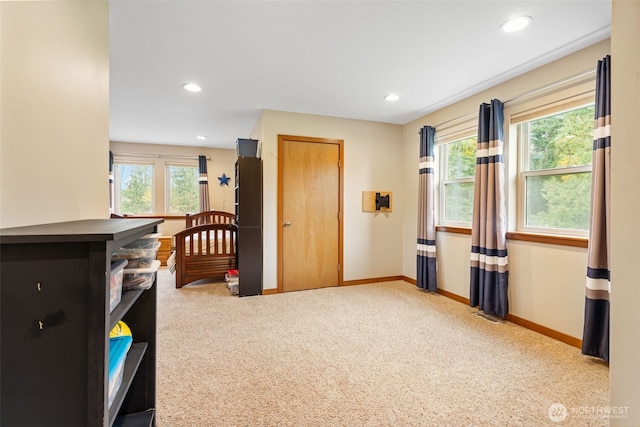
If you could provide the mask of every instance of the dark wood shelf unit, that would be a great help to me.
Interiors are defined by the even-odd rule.
[[[153,410],[132,414],[125,415],[117,418],[114,423],[112,427],[150,427],[154,425],[155,421],[155,412]]]
[[[15,426],[63,426],[68,427],[151,426],[155,425],[156,363],[156,282],[146,291],[125,291],[118,306],[110,313],[110,284],[111,254],[121,247],[147,234],[155,232],[162,219],[96,219],[0,229],[0,425]],[[125,321],[132,330],[134,343],[127,354],[122,383],[110,408],[108,398],[109,332],[119,320]]]
[[[262,295],[263,246],[262,217],[262,193],[262,159],[254,157],[239,157],[236,163],[235,178],[235,209],[238,232],[237,261],[239,273],[239,296]]]

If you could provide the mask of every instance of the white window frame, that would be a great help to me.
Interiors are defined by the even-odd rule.
[[[114,159],[114,213],[120,215],[124,214],[143,215],[151,215],[155,214],[155,201],[156,195],[155,176],[156,172],[155,167],[155,163],[151,162],[139,161],[131,160],[133,161],[125,161],[117,159]],[[151,212],[139,213],[123,212],[121,208],[120,181],[118,171],[120,165],[139,166],[151,166]]]
[[[517,217],[517,231],[529,233],[575,237],[588,237],[589,230],[581,230],[560,228],[526,226],[527,198],[526,180],[530,177],[547,177],[581,173],[591,173],[592,169],[591,165],[562,167],[532,171],[528,169],[529,161],[528,130],[528,122],[593,105],[593,101],[584,100],[584,95],[575,99],[568,100],[565,105],[561,103],[550,108],[544,109],[537,115],[529,115],[526,119],[512,125],[516,128],[518,152],[517,197],[518,202]]]
[[[460,178],[454,179],[448,179],[448,163],[449,145],[469,138],[478,137],[474,129],[463,133],[456,133],[454,137],[448,138],[443,142],[438,141],[438,145],[440,157],[439,167],[440,171],[439,194],[439,225],[444,226],[461,227],[470,228],[472,224],[472,217],[470,222],[452,221],[446,219],[446,206],[447,204],[445,187],[449,184],[454,184],[475,183],[475,172],[473,177]]]
[[[198,193],[198,199],[199,197],[199,177],[199,165],[198,161],[182,161],[178,162],[165,162],[165,204],[164,209],[166,215],[183,215],[187,213],[196,213],[198,212],[171,212],[170,207],[170,203],[171,175],[169,172],[169,167],[195,167],[197,174],[196,180],[197,184],[196,188]]]

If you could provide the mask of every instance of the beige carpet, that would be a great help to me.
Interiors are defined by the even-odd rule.
[[[407,282],[392,282],[240,298],[230,295],[224,283],[198,284],[175,290],[173,274],[163,268],[158,274],[158,338],[157,425],[162,427],[203,426],[606,426],[610,421],[601,413],[608,408],[608,366],[600,361],[580,354],[580,350],[507,322],[493,323],[474,315],[476,310],[442,296],[423,293]]]

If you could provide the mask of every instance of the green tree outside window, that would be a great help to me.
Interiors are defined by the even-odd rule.
[[[446,145],[445,150],[446,159],[445,163],[444,202],[444,218],[446,222],[471,223],[472,219],[474,190],[474,182],[476,162],[477,136],[471,137],[451,142]]]
[[[136,165],[120,164],[116,166],[118,170],[120,197],[119,213],[134,214],[152,213],[152,166],[148,165]]]
[[[540,171],[545,173],[537,175],[529,175],[525,177],[525,223],[526,227],[578,230],[588,230],[589,220],[591,173],[583,169],[591,165],[592,157],[594,105],[592,105],[521,124],[528,142],[528,158],[527,171]]]
[[[194,213],[199,211],[199,184],[198,180],[199,174],[198,167],[194,166],[167,166],[169,185],[169,213],[174,214]]]

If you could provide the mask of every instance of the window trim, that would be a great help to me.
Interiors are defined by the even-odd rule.
[[[534,233],[528,233],[511,231],[506,233],[506,237],[507,241],[523,241],[564,246],[584,248],[588,248],[588,238],[586,237],[553,235]],[[435,230],[439,233],[447,233],[465,235],[471,235],[472,233],[471,227],[437,226]]]
[[[475,183],[475,168],[474,171],[474,176],[470,177],[451,179],[447,179],[448,173],[448,167],[449,145],[461,141],[471,138],[477,137],[477,127],[468,128],[463,132],[458,132],[443,141],[438,141],[439,155],[439,167],[440,177],[438,185],[439,202],[438,211],[438,226],[460,228],[471,227],[472,221],[467,222],[457,221],[447,221],[445,213],[446,211],[446,205],[445,188],[447,184],[454,184]]]
[[[512,234],[523,235],[577,238],[588,238],[589,230],[579,230],[562,228],[540,227],[526,226],[526,181],[528,177],[554,176],[592,172],[592,166],[590,165],[543,169],[532,171],[528,169],[529,159],[528,138],[524,137],[528,129],[528,122],[594,105],[594,100],[587,97],[583,93],[552,104],[552,108],[543,108],[533,109],[537,112],[524,115],[523,113],[512,114],[510,122],[515,131],[518,156],[516,181],[516,201],[517,205],[516,220],[516,231]],[[524,238],[515,240],[528,240]]]
[[[114,186],[114,200],[113,213],[119,215],[152,215],[156,214],[155,210],[156,194],[156,184],[155,186],[156,172],[155,163],[150,161],[128,160],[122,160],[118,158],[114,158],[114,172],[113,180]],[[147,166],[151,166],[151,212],[135,213],[127,213],[121,211],[121,201],[118,175],[117,171],[119,165]]]
[[[552,234],[548,229],[538,233],[517,230],[522,216],[522,207],[519,199],[523,189],[520,180],[521,157],[522,151],[517,136],[517,124],[532,117],[540,117],[591,104],[595,101],[595,69],[590,72],[577,75],[566,80],[524,93],[506,101],[505,108],[505,165],[508,178],[507,189],[507,206],[509,222],[509,230],[506,234],[507,241],[521,241],[570,247],[588,248],[588,234],[580,235]],[[436,127],[436,145],[464,138],[477,130],[477,113],[471,113],[444,122]],[[436,232],[463,235],[472,235],[471,224],[447,224],[442,222],[441,217],[436,228]],[[441,212],[441,205],[436,212]],[[440,186],[437,195],[442,191]]]
[[[191,161],[165,162],[164,167],[164,173],[165,177],[164,184],[164,214],[173,216],[178,215],[184,215],[187,213],[198,213],[196,212],[170,212],[170,194],[171,188],[170,183],[171,175],[169,172],[169,167],[195,167],[197,175],[197,185],[199,185],[198,179],[199,175],[199,165],[197,160],[195,161]],[[195,186],[198,190],[198,199],[199,197],[199,187]]]

